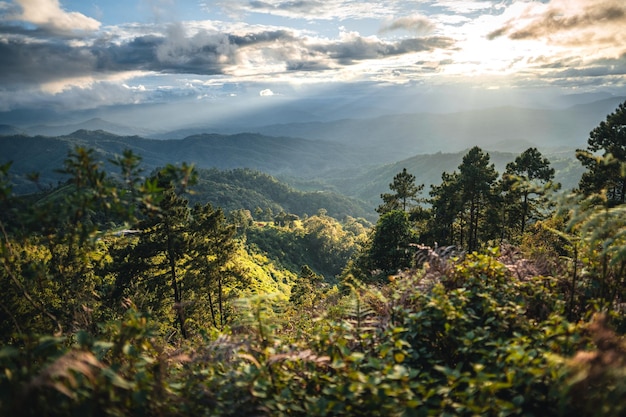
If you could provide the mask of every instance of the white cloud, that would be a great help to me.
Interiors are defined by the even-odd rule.
[[[263,89],[265,90],[261,90],[259,94],[261,96],[272,96],[276,94],[270,89]]]
[[[492,1],[460,0],[439,0],[436,2],[436,6],[445,8],[453,12],[461,14],[465,14],[474,12],[478,11],[487,10],[493,7],[501,7],[496,5],[496,1]]]
[[[20,19],[57,33],[69,33],[77,31],[93,31],[98,30],[101,23],[94,19],[77,12],[68,12],[62,9],[58,0],[15,0],[22,9],[22,13],[18,18]]]
[[[378,19],[382,17],[390,17],[397,14],[402,10],[418,6],[422,1],[418,0],[410,0],[399,2],[395,0],[375,1],[333,0],[303,0],[299,1],[277,0],[251,1],[247,0],[222,0],[216,4],[234,16],[251,13],[260,13],[297,19],[303,19],[311,21],[318,20]]]

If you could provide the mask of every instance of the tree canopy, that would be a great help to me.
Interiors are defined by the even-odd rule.
[[[579,189],[585,196],[605,189],[608,205],[623,204],[626,200],[626,174],[623,167],[626,162],[626,102],[624,102],[612,113],[594,129],[589,134],[587,150],[577,150],[576,155],[578,159],[587,170],[583,175],[579,183]]]

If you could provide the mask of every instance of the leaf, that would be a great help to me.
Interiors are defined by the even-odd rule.
[[[17,348],[10,346],[6,346],[1,349],[0,350],[0,359],[16,357],[19,353],[19,351]]]
[[[394,354],[394,359],[396,362],[397,363],[401,363],[403,362],[405,358],[405,354],[401,352],[398,352]]]

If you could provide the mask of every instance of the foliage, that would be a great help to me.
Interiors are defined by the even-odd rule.
[[[623,304],[626,299],[624,276],[626,269],[626,205],[613,206],[610,202],[610,197],[605,190],[598,194],[593,194],[587,197],[572,195],[561,203],[561,210],[568,214],[569,221],[565,236],[570,242],[571,251],[575,256],[577,264],[572,273],[572,304],[580,305],[580,314],[597,308],[604,309],[614,314],[621,330],[626,329],[626,321],[624,317]]]
[[[366,221],[362,221],[352,218],[347,218],[342,223],[328,215],[322,210],[316,214],[301,221],[291,222],[285,226],[260,223],[246,230],[246,244],[252,249],[265,254],[276,262],[281,264],[291,271],[299,271],[303,265],[307,265],[317,273],[324,275],[327,280],[334,281],[335,276],[339,274],[347,262],[363,245],[367,235]]]
[[[395,193],[385,193],[380,195],[383,202],[376,210],[378,213],[383,214],[393,210],[401,210],[409,213],[413,207],[421,201],[417,196],[424,189],[424,184],[418,185],[415,184],[415,176],[407,172],[407,168],[403,168],[402,172],[398,173],[393,179],[393,182],[389,184],[389,188]]]
[[[485,153],[478,147],[474,147],[467,152],[458,168],[459,172],[455,172],[451,174],[443,173],[442,178],[444,182],[439,186],[433,186],[431,192],[433,211],[430,241],[448,244],[454,244],[472,251],[477,250],[481,243],[485,243],[498,235],[498,222],[493,220],[497,215],[499,198],[495,190],[495,182],[498,175],[493,164],[490,164],[489,155]]]
[[[550,161],[542,156],[536,148],[530,148],[525,151],[512,162],[508,164],[502,179],[503,196],[505,203],[504,211],[506,218],[502,223],[502,227],[508,224],[514,224],[512,235],[516,237],[523,236],[529,221],[535,221],[542,218],[544,214],[542,208],[547,206],[541,199],[546,195],[546,188],[550,188],[554,175],[554,169],[550,167]]]
[[[576,157],[587,170],[582,176],[579,185],[580,192],[585,195],[593,194],[605,190],[608,204],[622,204],[626,202],[626,175],[622,169],[622,164],[626,163],[626,115],[626,102],[624,102],[612,113],[594,129],[589,134],[587,150],[577,150]]]
[[[196,193],[190,199],[192,203],[199,202],[203,203],[208,202],[215,206],[221,207],[226,212],[242,209],[250,210],[253,214],[258,207],[265,211],[270,210],[274,213],[284,212],[295,214],[301,217],[314,215],[321,209],[325,209],[330,216],[341,220],[346,216],[371,218],[373,210],[367,208],[365,204],[359,201],[331,191],[313,191],[305,192],[297,190],[267,174],[249,169],[237,169],[222,171],[215,169],[200,169],[198,185],[194,188]],[[256,220],[270,220],[258,218]]]
[[[395,272],[399,269],[407,268],[411,265],[412,253],[410,249],[410,244],[415,242],[415,237],[411,229],[407,213],[400,211],[391,211],[381,216],[374,229],[367,255],[369,261],[372,269],[384,272]]]
[[[131,151],[114,161],[121,173],[109,175],[87,149],[76,149],[65,162],[66,184],[50,192],[22,199],[12,195],[8,164],[0,168],[1,242],[0,249],[0,333],[0,415],[53,416],[147,415],[152,416],[306,416],[427,415],[492,416],[620,416],[626,412],[626,349],[624,339],[624,272],[626,263],[624,205],[614,201],[613,186],[562,199],[559,213],[550,218],[538,191],[527,183],[549,181],[551,171],[546,161],[532,149],[511,164],[507,174],[519,184],[496,182],[497,172],[484,151],[473,147],[455,173],[442,175],[442,184],[431,190],[430,231],[404,210],[385,210],[367,238],[367,222],[349,217],[340,222],[322,210],[307,216],[257,206],[233,211],[229,217],[209,203],[188,206],[185,193],[194,180],[193,165],[167,166],[146,179],[140,176],[139,159]],[[489,249],[507,212],[520,224],[522,252],[509,245]],[[433,239],[448,238],[462,248],[484,248],[482,252],[418,245],[418,237]],[[347,264],[340,288],[328,277]],[[396,194],[399,207],[406,201]]]
[[[0,351],[1,385],[0,410],[16,415],[50,415],[48,404],[55,403],[54,415],[200,415],[223,416],[248,415],[417,415],[524,415],[528,416],[619,415],[623,410],[624,347],[620,338],[606,329],[606,325],[575,325],[562,319],[564,301],[549,277],[522,281],[509,274],[494,252],[488,255],[470,254],[464,261],[454,264],[449,275],[429,290],[423,288],[421,274],[407,275],[382,290],[357,286],[339,301],[332,319],[316,320],[307,335],[296,336],[284,326],[298,323],[279,319],[286,309],[279,300],[253,296],[240,305],[244,313],[236,334],[206,334],[206,338],[174,349],[160,344],[151,319],[129,309],[122,321],[107,323],[100,339],[81,331],[71,338],[45,338],[26,344],[21,348],[6,347]],[[611,358],[612,368],[601,358]],[[610,380],[612,385],[599,385]]]

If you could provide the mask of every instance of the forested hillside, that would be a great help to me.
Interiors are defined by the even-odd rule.
[[[260,209],[270,213],[267,217],[284,212],[301,216],[314,215],[322,208],[331,216],[340,220],[348,216],[366,218],[373,221],[375,213],[372,208],[359,200],[347,197],[339,193],[330,191],[320,191],[302,192],[295,189],[267,174],[247,169],[238,169],[226,171],[213,170],[198,170],[198,182],[194,188],[194,193],[191,197],[192,201],[207,201],[222,208],[228,212],[241,209],[248,210],[254,212]]]
[[[432,184],[421,184],[409,168],[397,166],[386,167],[371,181],[388,183],[375,204],[375,224],[351,215],[361,206],[331,194],[299,192],[261,172],[243,169],[206,171],[179,160],[146,170],[142,157],[113,138],[120,151],[105,154],[73,141],[59,165],[60,184],[28,195],[15,193],[11,162],[0,165],[0,318],[0,415],[21,416],[184,416],[361,416],[374,415],[621,416],[626,414],[626,130],[626,106],[624,102],[589,134],[586,148],[575,151],[582,170],[575,191],[562,191],[553,162],[532,146],[496,165],[491,153],[475,145],[441,169]]]
[[[41,185],[55,185],[63,178],[57,171],[69,151],[77,146],[90,148],[104,164],[109,172],[113,167],[108,161],[128,148],[142,157],[142,168],[149,172],[167,165],[185,162],[201,168],[212,168],[221,169],[246,168],[258,170],[274,175],[306,177],[315,177],[333,170],[366,165],[376,161],[376,154],[365,148],[349,148],[335,143],[289,138],[271,137],[248,133],[229,135],[208,134],[191,136],[181,140],[156,140],[133,136],[118,136],[107,132],[79,130],[69,135],[56,137],[12,135],[0,136],[0,163],[13,162],[12,173],[17,192],[30,192],[34,190],[31,183],[25,178],[29,173],[38,172]]]
[[[317,208],[325,208],[334,216],[339,218],[346,214],[356,217],[365,217],[372,221],[379,196],[386,190],[389,179],[404,167],[416,177],[416,181],[428,187],[439,182],[442,171],[450,171],[457,167],[466,151],[451,153],[421,154],[393,163],[381,164],[379,154],[361,146],[346,146],[320,141],[270,137],[255,134],[223,135],[196,135],[183,140],[152,140],[139,137],[123,137],[100,131],[82,131],[59,137],[0,135],[0,163],[12,162],[11,177],[15,192],[24,194],[38,189],[28,177],[36,171],[39,187],[54,187],[65,178],[58,170],[67,154],[75,145],[91,148],[108,172],[115,167],[108,161],[129,148],[142,158],[142,168],[147,174],[170,163],[186,162],[196,166],[200,172],[206,170],[211,187],[204,187],[202,177],[196,192],[201,194],[198,199],[219,205],[228,211],[241,208],[254,210],[253,200],[265,199],[275,191],[266,193],[255,188],[253,176],[248,176],[252,184],[241,186],[243,179],[236,180],[239,185],[231,184],[235,179],[232,173],[220,173],[216,171],[250,169],[268,174],[302,191],[324,191],[316,196],[308,195],[306,199],[320,201]],[[574,188],[584,170],[571,150],[545,153],[555,169],[555,179],[566,191]],[[516,154],[508,152],[496,152],[489,150],[490,156],[498,171],[502,172],[507,164],[515,159]],[[306,212],[300,198],[293,194],[287,200],[292,203],[273,201],[283,209],[300,215]],[[236,193],[231,192],[234,186],[252,189]],[[281,209],[274,205],[272,210]]]
[[[416,182],[428,188],[441,182],[441,175],[443,171],[451,171],[458,167],[467,151],[462,152],[429,154],[417,155],[394,163],[377,166],[357,167],[340,172],[335,172],[325,175],[322,179],[323,183],[331,184],[339,192],[366,202],[369,206],[374,207],[378,204],[380,194],[387,190],[389,179],[404,168],[416,177]],[[552,152],[545,155],[550,161],[551,165],[555,170],[554,180],[562,185],[563,190],[569,190],[576,188],[584,169],[575,157],[574,152]],[[498,172],[503,172],[507,164],[513,161],[519,154],[507,152],[499,152],[487,151]]]

